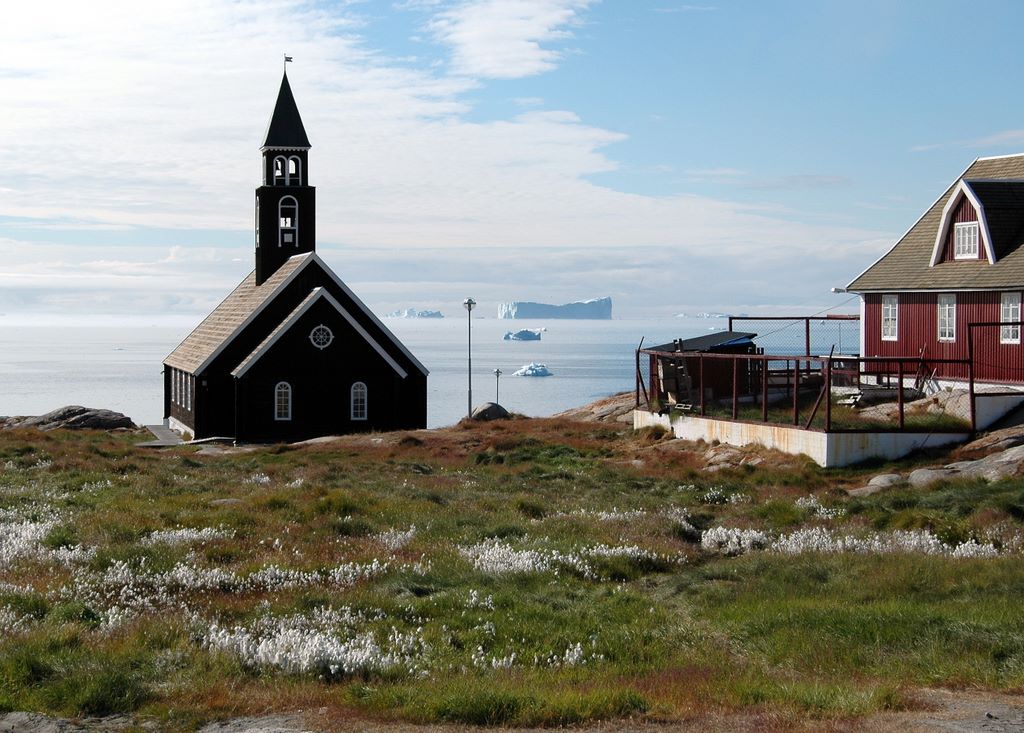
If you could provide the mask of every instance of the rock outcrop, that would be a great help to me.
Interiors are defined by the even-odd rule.
[[[997,434],[983,437],[964,447],[960,451],[976,451],[995,448],[993,452],[976,459],[955,461],[941,466],[917,468],[904,477],[899,474],[882,474],[871,479],[866,486],[848,490],[849,495],[866,496],[905,482],[914,487],[925,487],[940,481],[954,479],[983,479],[987,481],[997,481],[1024,473],[1024,429],[1019,427],[1001,431]]]
[[[40,416],[24,416],[0,417],[0,429],[35,428],[45,431],[57,429],[96,429],[100,430],[133,429],[138,428],[127,415],[109,410],[72,405],[62,407]]]
[[[471,415],[471,419],[479,421],[486,421],[502,419],[508,419],[511,415],[506,409],[497,403],[487,402],[475,408]]]
[[[556,414],[555,417],[560,417],[578,421],[614,422],[632,425],[633,421],[633,411],[635,404],[635,396],[633,392],[623,392],[591,403]]]

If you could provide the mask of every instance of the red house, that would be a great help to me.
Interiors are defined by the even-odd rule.
[[[1021,338],[1021,301],[1024,288],[1024,154],[976,159],[888,252],[850,283],[846,290],[861,295],[861,355],[867,357],[922,356],[926,359],[972,359],[976,380],[1004,383],[1024,383],[1024,349]],[[966,364],[936,364],[936,378],[963,379],[968,377]],[[973,324],[1013,323],[968,328]]]

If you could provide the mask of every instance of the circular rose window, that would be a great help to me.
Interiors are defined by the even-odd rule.
[[[309,337],[312,344],[319,349],[325,349],[332,342],[334,337],[332,331],[327,327],[321,324],[315,327],[311,332]]]

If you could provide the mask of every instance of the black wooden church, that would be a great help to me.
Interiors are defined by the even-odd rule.
[[[264,184],[256,189],[255,268],[164,361],[164,416],[169,427],[197,438],[220,436],[249,441],[293,440],[328,434],[426,427],[426,369],[315,253],[315,188],[309,185],[308,153],[311,147],[285,73],[262,147]]]

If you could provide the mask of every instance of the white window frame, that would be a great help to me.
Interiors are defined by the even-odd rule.
[[[978,259],[979,255],[980,239],[980,231],[979,222],[975,221],[974,222],[956,223],[954,226],[954,259],[958,260],[969,259]]]
[[[292,418],[292,386],[287,382],[281,381],[276,384],[274,390],[274,417],[275,421],[290,421]]]
[[[956,342],[956,294],[939,294],[937,297],[937,337],[940,342]]]
[[[172,404],[176,404],[177,395],[176,390],[176,376],[177,370],[172,368],[170,372],[170,399]]]
[[[301,159],[297,156],[290,156],[287,161],[286,174],[286,185],[301,185],[302,163]],[[294,172],[291,171],[294,167]]]
[[[185,409],[190,412],[192,411],[192,380],[191,375],[187,374],[185,376]]]
[[[273,185],[287,185],[287,172],[288,168],[287,159],[283,156],[279,155],[274,158],[272,164],[272,172]]]
[[[883,294],[881,302],[881,340],[886,341],[898,341],[898,323],[899,301],[897,294]]]
[[[1016,292],[1001,292],[1000,317],[1000,322],[1019,322],[1021,318],[1021,292]],[[1020,325],[1006,325],[1000,327],[1000,344],[1021,344]]]
[[[298,203],[294,196],[283,196],[279,201],[278,210],[278,242],[279,246],[298,246],[298,212],[299,208]],[[284,221],[284,209],[286,206],[293,209],[293,216],[289,219],[291,226],[285,226]],[[292,242],[284,242],[284,236],[286,228],[290,230],[294,238]]]
[[[363,421],[368,420],[368,390],[367,385],[363,382],[355,382],[350,389],[350,419],[354,421]]]

